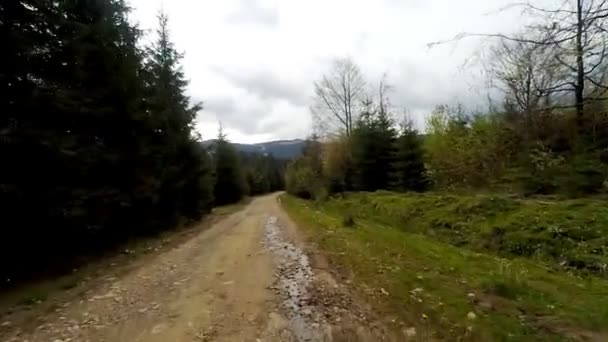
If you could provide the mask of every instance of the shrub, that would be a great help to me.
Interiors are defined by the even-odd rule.
[[[355,226],[355,222],[354,217],[350,214],[345,214],[343,217],[342,222],[342,226],[344,227],[351,228]]]

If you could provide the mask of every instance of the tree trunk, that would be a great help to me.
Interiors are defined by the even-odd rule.
[[[583,37],[584,24],[582,16],[583,8],[583,0],[577,0],[577,27],[576,44],[577,82],[575,88],[576,120],[579,134],[583,132],[584,128],[583,126],[584,106],[584,92],[585,72],[583,56],[584,50],[583,52],[582,35]]]

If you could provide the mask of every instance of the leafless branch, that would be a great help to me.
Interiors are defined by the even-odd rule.
[[[329,74],[323,76],[320,81],[314,83],[315,90],[314,97],[314,107],[311,108],[316,126],[321,126],[327,129],[337,129],[342,131],[349,135],[352,129],[356,113],[355,106],[362,94],[365,83],[358,67],[348,58],[335,60]]]

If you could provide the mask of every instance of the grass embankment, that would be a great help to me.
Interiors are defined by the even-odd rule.
[[[608,211],[600,201],[582,200],[551,202],[487,196],[459,196],[375,193],[371,194],[356,194],[318,204],[285,196],[282,204],[292,217],[333,263],[351,273],[356,287],[371,300],[386,317],[397,317],[407,325],[415,325],[418,339],[536,341],[608,339],[608,281],[601,266],[593,266],[606,260],[605,234],[608,230]],[[573,260],[585,260],[579,264]]]

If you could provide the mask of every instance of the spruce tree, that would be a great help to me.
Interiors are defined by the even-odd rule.
[[[216,204],[221,205],[235,203],[242,199],[248,192],[245,176],[241,166],[240,159],[237,151],[226,138],[221,128],[215,145],[214,159],[215,169],[215,182],[214,195]]]
[[[58,168],[56,157],[56,132],[49,130],[48,121],[53,115],[47,111],[53,99],[51,87],[47,74],[50,67],[51,52],[58,42],[55,36],[59,17],[56,9],[39,0],[3,1],[0,5],[0,37],[3,47],[0,59],[0,145],[2,164],[0,168],[0,205],[3,215],[3,227],[0,242],[0,278],[13,280],[18,272],[22,272],[34,265],[46,251],[42,242],[48,243],[53,232],[49,227],[49,218],[65,206],[65,201],[55,201],[55,188],[51,181],[54,168]]]
[[[282,190],[284,187],[283,173],[286,162],[276,159],[271,155],[267,155],[256,153],[241,153],[240,155],[244,171],[246,175],[247,182],[250,195],[257,195]]]
[[[371,101],[364,103],[365,109],[361,115],[353,131],[351,144],[353,155],[354,179],[354,189],[361,191],[374,191],[389,188],[393,182],[393,166],[395,155],[395,144],[396,134],[392,120],[384,110],[377,110],[373,108]]]
[[[423,191],[427,189],[429,184],[424,163],[424,157],[421,138],[418,133],[413,127],[411,122],[407,121],[403,124],[399,138],[397,140],[397,152],[395,164],[395,188],[400,191]]]
[[[189,97],[185,95],[187,83],[180,62],[183,56],[175,48],[170,38],[167,15],[161,11],[158,16],[158,25],[156,41],[147,49],[147,59],[145,65],[147,85],[146,104],[149,111],[148,128],[149,132],[146,157],[149,166],[148,171],[154,181],[149,184],[150,187],[158,187],[158,209],[173,221],[184,215],[191,218],[197,218],[203,213],[209,211],[212,201],[210,170],[207,153],[192,136],[193,121],[201,108],[200,104],[191,105]]]
[[[354,129],[351,136],[352,160],[353,168],[353,188],[358,191],[372,191],[376,190],[372,179],[374,172],[375,159],[373,125],[373,116],[375,115],[368,104],[365,111],[361,114],[355,125]]]
[[[127,6],[121,0],[76,1],[47,2],[48,1],[10,1],[0,6],[1,35],[6,46],[0,73],[4,100],[1,105],[2,154],[6,159],[1,175],[2,203],[11,217],[5,217],[12,235],[6,239],[8,248],[0,248],[4,254],[22,256],[20,265],[14,265],[20,270],[48,261],[86,251],[94,244],[101,244],[129,233],[143,215],[137,215],[133,200],[140,191],[141,176],[137,162],[142,150],[142,120],[145,116],[142,98],[144,86],[141,77],[141,51],[137,48],[138,30],[129,23]],[[19,253],[24,245],[28,246],[29,253]],[[1,260],[10,260],[2,254]]]
[[[394,182],[394,165],[396,153],[395,144],[397,138],[397,134],[394,122],[387,111],[381,109],[374,119],[374,133],[373,144],[375,147],[375,166],[374,170],[375,184],[375,189],[389,189]]]

